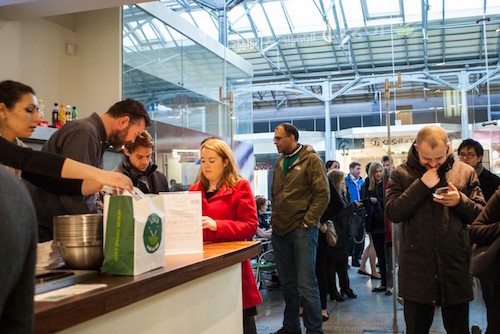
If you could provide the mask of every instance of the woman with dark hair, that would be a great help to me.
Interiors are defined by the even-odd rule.
[[[34,151],[26,147],[19,138],[27,138],[31,136],[40,120],[38,113],[38,101],[32,88],[19,82],[7,80],[0,82],[0,153],[0,163],[10,167],[10,171],[41,187],[47,190],[61,194],[91,194],[99,191],[105,185],[131,190],[132,184],[129,178],[119,173],[106,171],[54,154]],[[58,178],[79,179],[62,181]]]

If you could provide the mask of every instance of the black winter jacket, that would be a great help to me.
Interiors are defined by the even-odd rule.
[[[157,168],[156,164],[150,163],[147,169],[143,172],[135,168],[130,162],[129,158],[126,156],[124,156],[123,160],[117,164],[114,170],[122,173],[130,177],[132,181],[134,186],[138,188],[144,193],[157,194],[161,192],[169,192],[169,188],[166,176],[156,170]]]
[[[479,214],[484,203],[477,175],[471,166],[455,160],[451,154],[437,172],[441,180],[433,189],[429,189],[420,179],[427,169],[420,164],[418,154],[412,144],[406,163],[396,168],[391,174],[386,195],[386,211],[390,220],[401,224],[399,268],[399,295],[406,300],[420,303],[445,306],[467,302],[473,299],[472,280],[468,272],[470,257],[470,244],[467,228]],[[432,193],[436,188],[446,186],[449,181],[460,191],[461,201],[456,207],[450,208],[433,201]]]

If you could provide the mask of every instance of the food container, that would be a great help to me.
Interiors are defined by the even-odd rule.
[[[103,218],[102,214],[83,214],[79,215],[69,215],[57,216],[53,218],[54,241],[58,246],[65,264],[72,269],[99,269],[103,261]]]

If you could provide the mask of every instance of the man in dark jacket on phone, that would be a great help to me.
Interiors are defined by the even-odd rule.
[[[472,280],[468,272],[470,255],[470,245],[467,228],[481,212],[484,202],[477,175],[472,167],[454,159],[452,146],[444,129],[436,126],[426,126],[419,131],[415,142],[410,149],[406,163],[396,168],[391,174],[386,195],[386,211],[390,220],[401,224],[399,269],[399,294],[404,300],[404,314],[406,325],[406,333],[428,333],[432,324],[435,307],[440,305],[445,329],[450,334],[469,334],[469,301],[473,299]],[[448,190],[436,195],[436,189],[448,186]]]

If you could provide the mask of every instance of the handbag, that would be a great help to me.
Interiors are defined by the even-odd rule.
[[[327,227],[326,232],[326,240],[327,244],[331,247],[333,247],[337,244],[338,236],[333,221],[329,220],[326,223]]]
[[[364,225],[365,221],[365,208],[361,208],[349,216],[348,221],[348,237],[353,238],[355,243],[359,244],[364,242],[365,234],[365,229]]]
[[[498,238],[490,245],[480,246],[475,243],[472,245],[470,266],[469,270],[470,274],[481,279],[497,283],[500,283],[500,270],[498,269],[500,265],[500,237],[496,237]]]

